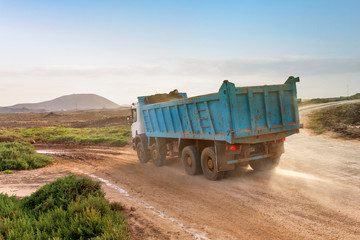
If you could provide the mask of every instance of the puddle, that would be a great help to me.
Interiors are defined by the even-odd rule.
[[[48,150],[36,150],[37,153],[44,154],[64,154],[67,152],[62,151]]]

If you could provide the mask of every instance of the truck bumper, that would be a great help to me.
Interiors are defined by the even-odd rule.
[[[270,158],[274,158],[279,157],[284,151],[284,141],[278,142],[273,141],[269,142],[254,144],[240,144],[237,150],[228,150],[228,144],[223,142],[216,142],[215,148],[216,150],[218,171],[227,171],[235,169],[236,164],[246,163],[250,161],[261,159]]]

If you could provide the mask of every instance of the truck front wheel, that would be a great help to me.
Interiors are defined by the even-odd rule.
[[[164,165],[166,159],[166,155],[165,154],[161,154],[157,145],[155,144],[154,143],[151,147],[151,158],[155,166],[159,167]]]
[[[215,181],[218,180],[222,179],[224,176],[224,172],[220,172],[217,170],[216,161],[216,156],[214,147],[207,147],[202,151],[201,158],[201,165],[203,172],[204,175],[207,179]]]
[[[195,146],[188,146],[183,149],[182,154],[181,156],[184,168],[187,174],[191,175],[195,175],[200,174],[202,169],[201,168],[200,158],[200,154],[198,150],[197,150]]]
[[[260,159],[249,161],[249,164],[253,170],[258,171],[264,171],[269,170],[274,168],[278,165],[280,161],[280,157],[273,157],[275,158],[270,158]]]
[[[139,161],[142,163],[147,163],[150,159],[150,154],[148,150],[144,148],[143,144],[141,143],[143,142],[138,142],[136,146],[136,149]]]

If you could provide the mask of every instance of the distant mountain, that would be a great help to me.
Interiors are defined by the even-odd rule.
[[[64,96],[48,101],[37,103],[31,103],[19,104],[7,107],[0,108],[0,113],[28,112],[40,112],[63,111],[86,110],[105,109],[112,109],[121,107],[119,105],[103,97],[99,96],[95,94],[74,94]]]

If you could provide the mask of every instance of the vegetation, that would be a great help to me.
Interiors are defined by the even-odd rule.
[[[315,131],[315,133],[320,134],[327,130],[328,131],[332,131],[344,136],[351,138],[360,138],[360,103],[356,103],[352,104],[346,104],[338,106],[325,109],[311,115],[310,116],[310,123],[309,127]]]
[[[119,146],[125,146],[128,142],[131,136],[130,126],[117,126],[115,127],[89,128],[80,128],[60,127],[38,128],[12,128],[0,129],[0,136],[9,138],[13,138],[26,141],[27,140],[34,140],[41,143],[49,143],[68,144],[66,143],[85,145],[96,145]]]
[[[105,199],[99,183],[93,181],[88,178],[71,175],[71,176],[60,178],[55,181],[44,186],[30,196],[21,200],[4,194],[0,194],[0,239],[62,239],[129,239],[124,216],[117,211],[121,210],[120,204],[111,204]]]
[[[321,123],[324,118],[325,117],[323,113],[315,113],[317,114],[313,114],[310,118],[310,120],[309,127],[317,134],[321,134],[325,131]]]
[[[360,93],[357,93],[357,94],[350,96],[346,97],[340,96],[342,97],[325,98],[316,98],[308,100],[301,101],[299,104],[302,105],[312,104],[316,104],[332,102],[348,100],[351,100],[360,99]]]
[[[8,170],[22,170],[39,168],[44,166],[53,161],[51,157],[43,155],[37,153],[34,148],[30,143],[24,142],[0,142],[0,171]],[[9,171],[5,171],[6,175],[11,173]]]

